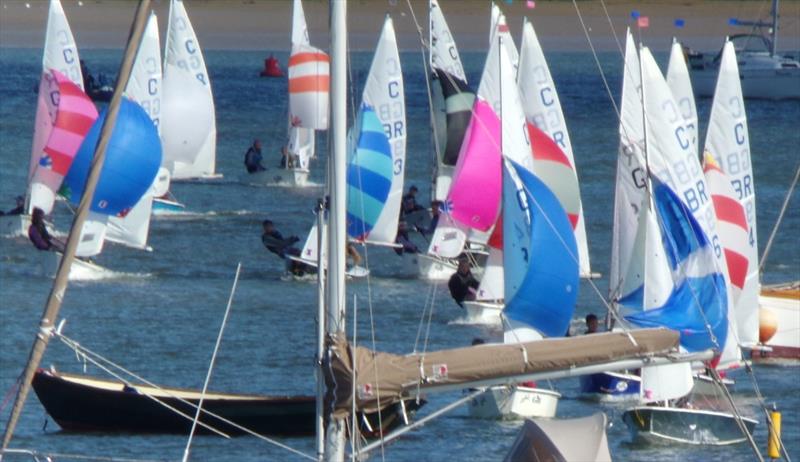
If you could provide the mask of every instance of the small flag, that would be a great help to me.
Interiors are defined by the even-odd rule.
[[[631,13],[631,18],[636,19],[638,19],[640,16],[640,12],[637,10],[632,10]]]
[[[529,9],[534,9],[535,7],[535,1],[533,0],[527,0],[526,3],[526,7]]]
[[[682,28],[685,26],[685,22],[684,19],[677,18],[679,19],[675,19],[674,24],[676,28]]]
[[[738,25],[738,19],[736,18],[729,18],[728,23],[730,25],[734,26]]]
[[[642,16],[637,19],[637,26],[640,28],[645,28],[649,27],[649,17],[645,16]]]

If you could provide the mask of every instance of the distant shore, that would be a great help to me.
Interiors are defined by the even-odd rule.
[[[748,32],[748,28],[729,26],[728,19],[734,17],[745,19],[768,18],[771,3],[767,0],[737,1],[662,0],[636,1],[606,0],[608,13],[619,40],[623,40],[626,27],[631,24],[631,10],[637,10],[649,19],[650,26],[642,31],[644,42],[655,49],[666,49],[673,36],[678,36],[681,41],[698,50],[717,50],[726,35]],[[186,0],[186,6],[201,44],[205,49],[288,50],[291,24],[291,0]],[[505,13],[515,37],[519,35],[523,18],[527,16],[533,23],[544,48],[549,51],[589,51],[588,44],[572,1],[554,1],[538,0],[534,9],[527,9],[525,0],[515,0],[510,4],[505,1],[496,1]],[[133,0],[61,0],[79,48],[121,48],[124,44],[136,4]],[[405,0],[351,0],[349,9],[350,45],[353,50],[370,50],[374,45],[385,14],[392,14],[400,46],[404,50],[419,49],[420,39]],[[42,48],[48,0],[0,0],[0,47]],[[487,45],[489,30],[489,9],[487,0],[440,0],[441,6],[460,50],[484,50]],[[617,44],[601,3],[596,1],[579,1],[578,5],[594,46],[601,51],[615,50]],[[780,50],[800,50],[800,1],[781,1]],[[312,44],[326,49],[328,41],[328,1],[305,0],[304,5]],[[411,0],[415,15],[427,40],[427,0]],[[153,4],[159,19],[162,38],[166,28],[169,0],[154,0]],[[675,19],[684,19],[684,28],[675,27]]]

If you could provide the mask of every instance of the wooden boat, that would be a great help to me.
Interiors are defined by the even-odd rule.
[[[33,387],[46,411],[64,431],[74,432],[189,434],[196,407],[201,395],[200,391],[175,388],[160,388],[144,385],[132,387],[118,381],[38,369],[33,380]],[[199,422],[228,435],[241,435],[246,434],[238,425],[258,434],[288,436],[305,436],[314,434],[315,396],[269,396],[208,392],[203,401],[203,413]],[[385,432],[409,421],[414,412],[426,402],[407,400],[383,412],[380,421]],[[368,437],[379,436],[378,413],[362,414],[360,419],[361,433]],[[207,434],[212,433],[206,426],[198,425],[198,432]],[[174,408],[185,415],[181,415],[166,406]]]
[[[778,364],[795,364],[800,363],[800,280],[792,283],[774,286],[767,286],[762,289],[759,297],[760,313],[760,341],[766,348],[753,350],[751,354],[754,361]]]

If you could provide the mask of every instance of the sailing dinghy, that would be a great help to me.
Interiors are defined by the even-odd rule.
[[[316,156],[315,146],[316,130],[326,130],[328,125],[329,56],[321,50],[311,46],[301,0],[294,0],[292,22],[291,54],[289,58],[288,77],[289,104],[288,119],[288,140],[283,152],[285,159],[283,163],[285,174],[281,173],[274,179],[279,182],[301,187],[309,185],[310,163]],[[255,174],[265,178],[270,175],[266,171]]]
[[[89,99],[89,104],[84,104],[71,97],[66,104],[60,105],[58,97],[62,83],[71,82],[74,86],[67,93],[78,96],[83,90],[83,81],[77,47],[60,0],[51,0],[49,6],[44,47],[31,154],[29,165],[25,198],[25,214],[0,216],[0,223],[3,235],[10,237],[27,236],[31,220],[31,214],[34,207],[41,208],[48,216],[52,213],[57,194],[64,176],[69,167],[69,163],[60,162],[54,168],[51,155],[46,151],[51,135],[61,133],[60,139],[76,131],[78,141],[89,127],[76,126],[66,127],[67,119],[66,114],[77,111],[81,115],[94,119],[98,113]],[[73,157],[77,146],[60,146],[67,158]],[[58,117],[59,108],[65,111],[59,126]],[[57,72],[62,77],[57,77],[53,71]]]

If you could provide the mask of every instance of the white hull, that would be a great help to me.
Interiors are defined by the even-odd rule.
[[[504,305],[499,303],[475,301],[465,301],[463,303],[466,314],[467,321],[471,323],[482,324],[499,324],[501,321],[501,315]]]
[[[30,225],[30,215],[20,214],[18,215],[6,215],[0,216],[0,230],[1,228],[3,237],[27,237],[28,229]]]
[[[348,266],[344,274],[349,278],[361,278],[366,277],[370,274],[370,270],[364,267],[360,266]],[[299,262],[307,265],[312,267],[316,269],[317,265],[316,261],[312,261],[290,255],[286,255],[287,259]],[[304,276],[298,279],[306,280]]]
[[[223,179],[224,175],[221,173],[214,173],[212,174],[203,174],[199,176],[181,177],[172,177],[170,181],[174,183],[204,183]]]
[[[778,100],[783,99],[800,99],[800,68],[788,69],[768,69],[748,70],[742,67],[740,71],[742,91],[745,98]],[[698,97],[712,97],[715,89],[718,72],[717,68],[704,70],[693,70],[691,74],[693,87]]]
[[[487,419],[503,419],[507,420],[537,417],[551,418],[555,416],[559,399],[561,395],[557,392],[549,390],[519,386],[499,386],[489,388],[486,392],[470,401],[469,408],[471,417]]]
[[[69,276],[69,281],[89,281],[107,279],[118,275],[118,273],[88,261],[75,258],[71,266]],[[44,272],[47,277],[55,277],[61,260],[62,254],[57,252],[39,252],[44,254]]]
[[[457,269],[456,265],[449,260],[447,260],[428,255],[418,255],[419,278],[434,281],[447,281]]]

